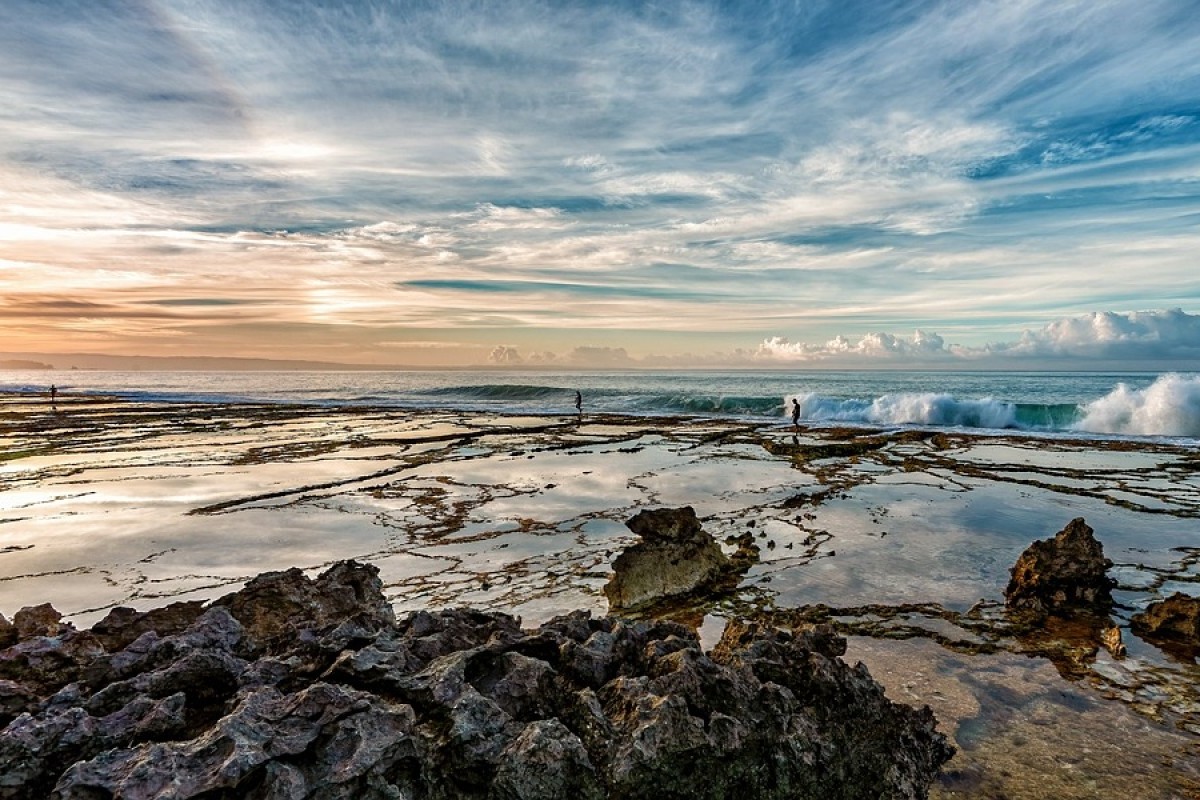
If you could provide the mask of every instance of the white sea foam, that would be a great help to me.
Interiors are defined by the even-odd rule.
[[[1132,389],[1123,382],[1107,395],[1083,406],[1081,420],[1074,425],[1075,430],[1092,433],[1165,436],[1200,437],[1200,375],[1185,376],[1172,373],[1160,376],[1149,386],[1143,389]]]
[[[871,400],[833,398],[815,393],[795,395],[799,401],[802,420],[823,422],[854,422],[889,425],[910,424],[1002,429],[1016,426],[1016,404],[991,399],[960,399],[946,393],[908,393],[886,394]],[[787,406],[789,414],[791,408],[789,399]]]

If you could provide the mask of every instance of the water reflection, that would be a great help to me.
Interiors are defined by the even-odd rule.
[[[651,419],[522,417],[467,418],[458,414],[262,406],[74,403],[63,421],[22,400],[0,402],[6,425],[0,469],[0,613],[49,600],[83,626],[120,604],[142,609],[175,600],[215,598],[260,571],[298,566],[311,570],[351,556],[377,564],[398,610],[455,603],[513,611],[531,625],[574,608],[607,611],[602,591],[616,554],[635,540],[622,523],[643,507],[692,505],[728,556],[748,534],[760,558],[732,591],[658,611],[691,622],[706,636],[733,616],[774,615],[783,622],[826,618],[854,635],[873,666],[910,652],[912,675],[885,682],[898,698],[941,696],[973,760],[960,768],[958,796],[992,797],[997,765],[1019,762],[1014,736],[1031,743],[1063,686],[1097,704],[1075,711],[1108,747],[1114,730],[1136,731],[1146,758],[1177,740],[1147,733],[1123,716],[1136,708],[1142,721],[1158,718],[1200,735],[1200,676],[1193,660],[1146,643],[1128,631],[1131,614],[1176,589],[1195,594],[1200,583],[1200,550],[1194,538],[1200,502],[1194,454],[1159,443],[1054,442],[839,429],[792,431],[721,421],[674,423]],[[1025,547],[1077,516],[1085,517],[1115,563],[1117,609],[1111,620],[1122,630],[1130,655],[1120,662],[1097,645],[1108,621],[1078,622],[1022,633],[1007,624],[996,609],[1012,563]],[[1038,756],[1048,765],[1076,734],[1053,723]],[[1075,771],[1102,782],[1113,777],[1089,757]]]

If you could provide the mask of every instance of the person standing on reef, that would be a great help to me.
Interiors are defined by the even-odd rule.
[[[578,417],[581,422],[582,418],[582,397],[581,393],[578,389],[575,393],[575,405],[577,412]]]
[[[50,388],[50,394],[52,406],[56,405],[57,390],[56,385],[52,384]]]
[[[797,398],[792,398],[791,418],[794,431],[799,429],[799,420],[801,412],[800,406]]]

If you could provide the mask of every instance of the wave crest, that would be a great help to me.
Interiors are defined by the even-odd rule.
[[[1174,372],[1159,377],[1149,386],[1143,389],[1131,389],[1126,383],[1120,383],[1107,396],[1081,406],[1082,417],[1072,428],[1081,432],[1134,435],[1200,437],[1200,376],[1184,376]]]
[[[563,387],[525,384],[481,384],[475,385],[444,387],[425,390],[423,394],[434,397],[445,397],[492,401],[516,401],[560,397],[573,397],[574,390]]]
[[[988,398],[978,399],[959,399],[950,394],[938,393],[908,393],[883,395],[872,400],[831,398],[814,393],[805,393],[795,396],[799,400],[802,419],[809,421],[830,422],[852,422],[890,425],[911,424],[999,429],[1017,427],[1017,404]],[[786,405],[790,414],[790,399]]]

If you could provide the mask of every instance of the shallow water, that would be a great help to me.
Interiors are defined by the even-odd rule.
[[[58,414],[12,397],[0,404],[6,441],[0,454],[0,613],[49,600],[84,627],[118,604],[144,609],[174,600],[220,597],[260,571],[298,566],[315,571],[342,557],[376,563],[397,610],[464,604],[518,613],[530,625],[575,608],[608,611],[602,591],[617,553],[636,539],[622,524],[642,506],[692,505],[717,540],[751,531],[761,552],[735,592],[684,610],[710,637],[730,615],[807,615],[820,602],[897,700],[929,702],[963,749],[938,797],[1030,797],[1038,785],[1055,786],[1055,797],[1169,797],[1191,777],[1177,753],[1200,740],[1200,667],[1139,640],[1128,631],[1128,617],[1155,598],[1177,590],[1200,594],[1200,489],[1195,451],[1166,443],[1035,439],[811,429],[798,436],[781,426],[734,420],[472,416],[452,412],[148,403],[61,403]],[[1096,651],[1088,632],[1064,632],[1049,645],[1017,638],[986,606],[1000,602],[1011,564],[1032,540],[1051,536],[1078,515],[1096,530],[1121,585],[1114,619],[1123,629],[1130,657],[1119,663]],[[1134,792],[1146,764],[1172,764],[1150,794]],[[985,599],[983,616],[963,613]]]
[[[1062,679],[1047,662],[1006,653],[961,657],[925,639],[897,641],[851,636],[845,660],[862,661],[894,701],[931,707],[939,721],[939,727],[959,750],[930,792],[931,800],[955,798],[1005,798],[1009,800],[1077,800],[1118,797],[1148,800],[1195,797],[1200,785],[1200,760],[1196,737],[1155,723],[1124,705],[1107,701],[1084,686]]]

